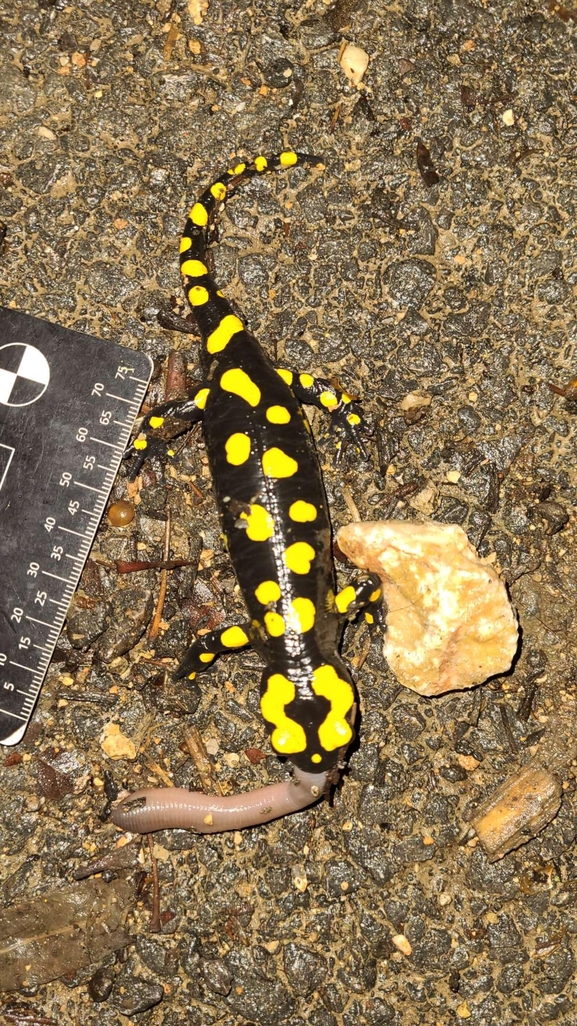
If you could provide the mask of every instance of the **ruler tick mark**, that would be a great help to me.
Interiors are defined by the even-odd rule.
[[[98,493],[99,494],[104,494],[102,489],[87,485],[87,484],[74,480],[73,483],[78,486]]]
[[[110,447],[120,452],[123,452],[123,447],[107,441],[91,436],[90,435],[90,440],[96,443],[101,444],[105,446]]]
[[[51,628],[55,627],[53,623],[48,623],[39,619],[32,617],[27,615],[26,618],[28,620]]]
[[[41,570],[42,574],[61,581],[71,585],[75,583],[69,579],[44,570]]]
[[[29,672],[36,674],[37,672],[37,668],[28,667],[13,660],[9,660],[10,665],[14,666]]]
[[[127,399],[129,398],[119,396],[113,393],[105,393],[106,396],[128,404],[131,406],[136,406],[134,399]]]
[[[78,532],[58,524],[58,529],[63,531],[85,539],[90,541],[91,536],[87,533]],[[88,512],[83,510],[82,510],[84,512]]]

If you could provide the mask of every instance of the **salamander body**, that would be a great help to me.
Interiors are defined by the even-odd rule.
[[[168,417],[177,417],[191,423],[201,419],[224,537],[248,612],[247,622],[204,635],[193,644],[177,669],[177,677],[195,678],[220,653],[251,645],[260,655],[266,667],[262,677],[260,707],[275,751],[288,759],[297,772],[288,804],[302,791],[300,808],[314,800],[332,778],[353,737],[356,700],[354,684],[337,648],[343,620],[365,605],[377,610],[381,591],[373,574],[336,596],[329,515],[316,451],[301,402],[311,403],[331,414],[339,427],[363,449],[357,432],[362,418],[353,398],[321,379],[274,366],[260,344],[244,325],[213,280],[207,265],[207,245],[215,211],[239,182],[271,170],[320,162],[315,158],[287,151],[274,158],[257,157],[252,164],[239,164],[222,174],[191,207],[179,251],[185,287],[202,339],[202,367],[204,379],[187,400],[163,404],[148,415],[134,447],[142,459],[157,450],[154,439]],[[119,824],[135,830],[158,829],[144,820],[170,790],[139,792],[118,806],[112,818]],[[281,807],[289,792],[283,794],[280,804],[264,817],[262,801],[252,821],[260,822],[293,809]],[[225,825],[215,826],[214,799],[210,799],[209,829],[228,829],[239,826],[223,816]],[[202,830],[202,821],[183,824]]]

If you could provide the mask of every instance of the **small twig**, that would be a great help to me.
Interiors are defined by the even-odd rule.
[[[157,933],[161,933],[160,904],[160,889],[158,873],[158,866],[154,851],[152,834],[148,833],[147,837],[151,862],[151,866],[153,886],[152,911],[152,915],[149,927],[149,932]]]
[[[206,752],[200,733],[196,727],[192,727],[185,738],[185,744],[201,780],[202,787],[205,792],[216,791],[217,794],[222,795],[222,790],[220,784],[215,775],[212,764]]]
[[[513,734],[509,719],[507,706],[501,704],[499,707],[501,719],[512,753],[518,753],[519,749]]]
[[[148,640],[153,641],[157,638],[160,628],[166,595],[168,578],[168,573],[166,569],[161,570],[159,593],[155,612],[148,636]],[[171,515],[168,509],[167,514],[165,527],[163,559],[168,562],[170,551]]]
[[[163,782],[167,786],[174,787],[174,783],[169,775],[158,763],[145,753],[144,752],[141,756],[142,761],[146,764],[147,768],[154,772]]]
[[[361,522],[361,516],[357,506],[353,498],[352,493],[348,485],[342,487],[342,494],[350,514],[354,522]]]

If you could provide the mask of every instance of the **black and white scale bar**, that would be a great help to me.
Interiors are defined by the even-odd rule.
[[[0,744],[15,745],[24,735],[75,589],[77,585],[150,378],[152,364],[146,355],[6,309],[0,309],[0,562],[3,586],[0,590]]]

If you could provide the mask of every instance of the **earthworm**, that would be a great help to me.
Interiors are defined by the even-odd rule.
[[[122,800],[111,813],[114,824],[132,832],[145,833],[174,828],[188,829],[198,833],[214,833],[251,827],[305,808],[322,797],[327,783],[328,773],[310,774],[293,767],[294,778],[244,793],[227,796],[213,796],[180,788],[153,788],[137,790]]]

